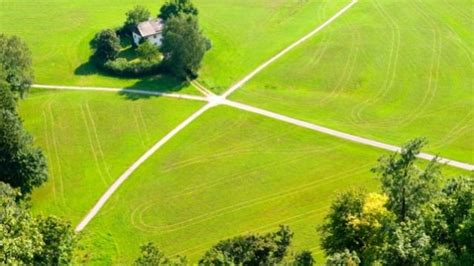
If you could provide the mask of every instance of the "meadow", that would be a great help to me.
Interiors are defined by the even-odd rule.
[[[141,79],[120,79],[101,74],[93,65],[87,62],[92,52],[89,43],[101,29],[121,27],[125,19],[125,13],[138,4],[145,6],[156,16],[163,1],[145,0],[141,1],[131,0],[112,1],[90,0],[69,1],[65,0],[35,2],[30,1],[2,0],[0,11],[0,32],[17,35],[23,38],[32,50],[37,83],[45,84],[118,87],[172,91],[183,90],[188,93],[195,90],[167,77],[152,77]],[[312,0],[308,1],[292,0],[263,1],[239,0],[216,1],[210,0],[195,0],[195,4],[200,10],[200,20],[204,33],[212,40],[213,48],[206,57],[200,77],[200,81],[216,91],[222,91],[256,67],[262,62],[322,22],[348,2],[344,0]]]
[[[120,188],[81,234],[75,262],[98,264],[130,264],[138,254],[140,244],[154,240],[168,255],[185,254],[193,263],[218,240],[249,232],[265,232],[276,229],[279,224],[288,224],[296,234],[292,249],[311,249],[319,262],[324,261],[316,230],[336,193],[352,187],[362,187],[370,191],[378,190],[377,180],[370,171],[384,151],[346,141],[220,105],[210,110],[183,130],[142,165]],[[425,136],[431,141],[426,151],[472,164],[474,143],[472,59],[472,17],[467,11],[471,1],[426,1],[362,0],[328,27],[259,74],[234,95],[232,99],[357,135],[399,145],[414,137]],[[200,107],[203,103],[166,98],[96,92],[69,92],[34,90],[21,104],[21,114],[27,127],[48,157],[50,180],[33,194],[33,211],[37,214],[53,214],[68,218],[76,225],[116,178],[157,141]],[[0,0],[0,32],[20,35],[32,49],[37,83],[46,84],[134,88],[195,94],[200,92],[169,77],[152,77],[141,79],[119,79],[101,74],[87,62],[90,55],[89,42],[100,29],[120,26],[127,11],[137,4],[145,5],[156,14],[162,1],[107,0],[47,1],[40,2]],[[196,0],[204,33],[212,40],[213,48],[206,56],[199,81],[214,92],[220,93],[272,56],[322,23],[350,1],[326,0]],[[445,167],[446,175],[467,173]]]
[[[33,193],[33,211],[37,214],[52,214],[67,218],[76,224],[80,221],[112,182],[134,161],[160,138],[202,105],[198,102],[159,98],[151,98],[139,100],[129,99],[130,96],[105,93],[63,92],[52,91],[33,91],[26,100],[21,102],[20,110],[26,127],[33,135],[37,144],[42,147],[47,156],[49,169],[49,181]]]
[[[469,163],[474,163],[474,139],[473,60],[474,42],[472,31],[474,19],[464,12],[473,6],[470,0],[447,1],[361,1],[324,31],[291,52],[258,75],[234,95],[232,99],[342,131],[396,145],[415,137],[425,137],[430,141],[425,151]]]
[[[191,263],[195,262],[214,244],[223,239],[249,232],[266,232],[274,230],[281,224],[288,224],[295,233],[292,249],[311,249],[320,263],[324,259],[319,247],[316,227],[320,225],[330,203],[336,194],[351,187],[358,187],[371,191],[378,190],[378,181],[369,170],[377,164],[377,158],[386,152],[341,140],[228,107],[216,107],[201,117],[168,143],[135,172],[117,192],[106,206],[84,231],[81,251],[77,258],[79,263],[108,264],[130,264],[138,255],[138,246],[149,241],[155,241],[165,253],[186,255]],[[461,173],[447,168],[445,174]]]

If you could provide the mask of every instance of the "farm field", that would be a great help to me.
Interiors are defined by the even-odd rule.
[[[471,0],[446,1],[371,1],[361,1],[321,33],[283,57],[258,75],[234,95],[231,99],[360,136],[396,145],[418,136],[427,137],[430,142],[425,151],[469,163],[474,163],[474,96],[473,61],[474,41],[472,33],[474,22],[472,15],[466,13],[473,8]]]
[[[348,4],[351,0],[193,0],[200,11],[199,19],[205,35],[212,39],[213,49],[206,55],[196,86],[202,86],[201,91],[190,85],[183,85],[167,75],[140,79],[121,79],[103,75],[87,62],[90,53],[89,42],[100,29],[120,26],[125,18],[125,12],[138,4],[146,6],[155,14],[164,1],[107,0],[39,1],[0,0],[0,32],[21,36],[32,50],[37,84],[124,88],[200,95],[207,105],[203,102],[145,95],[86,91],[33,90],[20,104],[20,112],[26,127],[46,153],[50,173],[48,182],[33,192],[32,199],[33,214],[53,214],[69,219],[76,226],[118,177],[157,142],[171,132],[177,133],[140,165],[109,199],[79,235],[79,245],[74,254],[74,264],[131,264],[138,255],[140,245],[153,240],[167,255],[185,255],[193,264],[214,244],[221,240],[249,232],[275,231],[279,224],[288,224],[295,234],[292,250],[310,249],[319,263],[325,261],[316,229],[321,223],[337,193],[357,186],[375,192],[380,184],[370,170],[387,151],[345,140],[227,106],[226,99],[207,94],[205,89],[221,94],[275,55],[319,26]],[[473,15],[468,13],[472,0],[399,1],[395,0],[360,0],[356,5],[314,36],[276,60],[231,95],[229,100],[253,106],[357,136],[399,146],[416,137],[426,137],[430,144],[422,151],[470,164],[474,164],[474,120]],[[442,169],[446,176],[469,173],[446,166]],[[206,110],[192,122],[181,127],[198,110]]]
[[[21,113],[26,127],[35,137],[36,142],[43,148],[47,157],[50,175],[47,183],[33,193],[33,211],[38,214],[53,214],[68,218],[75,224],[79,222],[111,183],[135,160],[160,138],[202,105],[199,102],[160,98],[149,98],[138,101],[130,100],[124,95],[105,93],[97,93],[44,91],[34,90],[25,101],[21,102]]]
[[[66,1],[68,0],[34,2],[30,1],[2,0],[0,11],[0,32],[17,35],[24,39],[32,51],[35,68],[36,82],[42,84],[119,87],[168,91],[180,91],[188,93],[197,93],[191,86],[183,87],[176,81],[167,77],[152,77],[144,79],[119,79],[99,74],[94,66],[87,63],[91,52],[88,44],[101,29],[118,27],[123,24],[126,12],[138,4],[146,6],[153,14],[157,14],[163,1],[144,0],[139,2],[131,0],[111,1],[92,0]],[[263,61],[280,50],[305,33],[318,25],[347,3],[347,0],[311,0],[307,1],[293,0],[264,1],[242,0],[227,0],[223,1],[205,0],[196,0],[195,4],[201,10],[200,19],[204,32],[213,41],[213,48],[206,57],[201,74],[200,81],[216,91],[221,91],[256,67]]]
[[[256,115],[243,112],[227,107],[216,107],[197,120],[167,144],[126,181],[100,213],[84,231],[82,256],[87,256],[87,260],[78,262],[105,264],[130,264],[138,255],[138,245],[154,240],[168,254],[179,254],[188,256],[190,263],[196,262],[205,251],[220,240],[248,232],[264,232],[274,230],[282,223],[290,225],[295,234],[293,249],[311,249],[322,262],[322,254],[319,249],[316,228],[321,222],[326,210],[335,194],[350,187],[362,187],[370,191],[376,190],[378,182],[369,169],[377,164],[377,158],[386,152],[330,137]]]

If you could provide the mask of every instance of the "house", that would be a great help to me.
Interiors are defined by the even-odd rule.
[[[133,38],[134,43],[137,45],[143,40],[141,39],[145,39],[158,46],[162,45],[161,44],[162,36],[163,25],[164,27],[163,21],[160,19],[150,19],[147,21],[145,21],[138,24],[136,29],[132,32]]]

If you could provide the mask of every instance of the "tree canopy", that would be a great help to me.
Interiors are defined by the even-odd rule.
[[[27,45],[19,38],[15,36],[10,37],[0,33],[0,80],[4,80],[12,91],[22,97],[26,95],[34,79],[32,65],[31,53]]]
[[[241,236],[226,240],[221,241],[205,253],[199,264],[210,265],[225,265],[234,264],[238,265],[242,264],[247,265],[268,265],[278,263],[282,261],[286,254],[292,238],[293,234],[287,226],[280,226],[279,231],[261,235],[253,234]]]
[[[166,22],[163,32],[163,39],[161,49],[161,51],[164,55],[164,64],[167,69],[177,77],[183,79],[196,77],[205,53],[211,48],[210,41],[205,37],[203,35],[199,27],[197,19],[193,16],[180,14],[182,15],[174,16]]]
[[[15,102],[13,98],[13,94],[9,91],[5,83],[0,84],[0,102],[5,104],[0,107],[0,181],[7,183],[15,188],[19,188],[24,196],[29,193],[35,188],[39,186],[47,180],[47,169],[46,160],[41,149],[34,146],[32,137],[24,129],[20,118],[16,111]]]
[[[198,9],[192,4],[191,0],[171,0],[167,2],[161,7],[158,17],[166,21],[167,20],[173,16],[177,16],[181,14],[186,14],[195,16],[198,15]]]
[[[332,205],[323,225],[319,229],[322,238],[321,245],[329,257],[328,264],[335,265],[350,260],[352,265],[364,264],[401,265],[425,265],[433,263],[451,265],[472,265],[474,261],[474,221],[473,223],[474,176],[459,176],[450,178],[444,187],[439,186],[443,177],[436,159],[427,164],[423,169],[416,165],[417,155],[426,142],[422,139],[416,139],[403,146],[401,152],[380,158],[378,167],[373,169],[380,179],[383,194],[358,191],[347,191],[338,196]]]
[[[138,5],[133,8],[133,9],[128,11],[126,14],[126,20],[124,24],[123,28],[127,33],[131,34],[131,33],[136,26],[140,23],[144,21],[147,21],[151,16],[151,14],[149,10],[143,6]]]
[[[113,60],[116,59],[121,49],[120,40],[117,34],[114,30],[110,29],[105,29],[96,35],[94,40],[93,45],[95,49],[94,57],[101,62],[105,62],[109,60]]]
[[[17,190],[12,188],[7,184],[0,181],[0,264],[13,265],[20,265],[24,264],[31,265],[59,265],[68,264],[71,260],[72,252],[75,242],[75,235],[69,223],[52,216],[45,218],[40,217],[36,218],[32,217],[27,208],[27,203],[21,200],[21,193]]]
[[[140,247],[141,253],[140,257],[135,260],[135,265],[142,265],[146,266],[151,265],[185,265],[187,261],[186,257],[177,256],[174,258],[170,258],[165,255],[154,243],[150,242],[145,244]]]

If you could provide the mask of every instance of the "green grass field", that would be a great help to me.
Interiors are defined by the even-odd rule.
[[[44,84],[123,87],[145,89],[177,90],[194,91],[190,87],[181,88],[175,81],[168,78],[119,79],[102,75],[91,65],[87,63],[91,52],[88,44],[100,29],[118,27],[123,24],[126,12],[138,4],[146,6],[156,15],[163,1],[144,0],[139,2],[131,0],[112,1],[92,0],[69,1],[65,0],[36,2],[12,0],[2,0],[0,11],[0,32],[17,35],[25,39],[33,53],[37,82]],[[305,33],[319,24],[348,2],[344,0],[331,1],[312,0],[308,1],[292,0],[263,1],[239,0],[214,1],[210,0],[195,0],[196,4],[201,11],[200,20],[205,33],[213,41],[213,49],[206,57],[200,78],[203,83],[213,88],[217,91],[221,91],[256,67],[264,60],[280,50]]]
[[[36,141],[46,153],[50,173],[48,182],[33,193],[33,209],[35,213],[53,214],[68,218],[76,225],[114,180],[158,140],[198,108],[203,103],[173,99],[155,98],[139,100],[130,100],[125,96],[105,93],[63,92],[53,91],[34,91],[21,105],[21,113],[26,127],[35,137]]]
[[[217,107],[200,117],[161,148],[128,179],[81,234],[75,263],[128,264],[138,255],[139,245],[154,240],[168,255],[181,254],[195,262],[207,249],[220,240],[247,232],[263,232],[276,229],[281,222],[290,225],[295,234],[293,249],[311,249],[321,264],[324,256],[320,249],[316,230],[336,193],[354,186],[376,191],[378,182],[370,172],[379,156],[388,152],[346,141],[227,107]],[[398,1],[394,0],[360,0],[358,4],[310,40],[289,53],[258,75],[234,95],[232,99],[335,129],[397,145],[415,137],[424,136],[431,140],[427,150],[445,157],[470,163],[474,163],[473,78],[473,25],[471,0]],[[50,176],[49,182],[34,192],[32,205],[35,213],[54,214],[68,218],[76,225],[116,178],[156,142],[205,103],[158,97],[131,96],[98,92],[69,92],[34,90],[19,108],[26,126],[48,157]],[[125,12],[137,4],[145,5],[156,13],[163,1],[106,0],[39,1],[0,0],[0,32],[18,35],[26,40],[33,53],[37,84],[123,87],[199,94],[192,86],[182,86],[169,77],[154,77],[143,79],[119,79],[102,75],[86,62],[90,54],[89,42],[100,29],[122,25]],[[275,54],[319,25],[347,4],[349,0],[194,0],[200,11],[200,21],[205,33],[213,41],[213,48],[206,56],[198,81],[219,94]],[[444,168],[447,175],[467,172]]]
[[[425,136],[430,142],[426,151],[469,163],[474,163],[474,95],[473,62],[474,40],[472,33],[474,26],[473,16],[465,13],[473,8],[471,0],[448,1],[379,1],[371,0],[360,2],[317,36],[291,52],[258,75],[231,98],[247,103],[353,134],[397,145],[414,137]]]
[[[311,249],[322,262],[322,254],[318,246],[318,235],[315,228],[320,224],[327,208],[337,192],[353,187],[362,187],[370,191],[378,189],[377,180],[370,172],[370,168],[376,165],[378,157],[386,152],[319,134],[315,132],[226,107],[218,107],[207,113],[173,139],[131,176],[85,231],[82,254],[89,260],[77,262],[104,264],[130,264],[138,255],[138,245],[153,240],[168,254],[187,255],[191,263],[195,263],[203,253],[219,240],[248,232],[262,232],[274,230],[281,224],[288,224],[295,233],[293,249]]]

